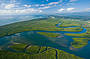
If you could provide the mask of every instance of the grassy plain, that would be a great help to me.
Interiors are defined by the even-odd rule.
[[[56,48],[47,47],[43,47],[42,45],[42,47],[34,45],[32,45],[26,48],[26,52],[24,52],[21,50],[22,52],[20,53],[9,51],[0,50],[0,58],[3,59],[83,59],[85,58],[81,58],[72,54],[70,54],[61,50],[55,49]],[[16,49],[16,48],[13,48],[13,46],[15,47],[16,46],[17,48],[17,46],[20,47],[22,48],[21,49],[23,48],[21,46],[23,45],[24,49],[25,47],[24,48],[25,45],[21,44],[16,44],[16,45],[12,45],[12,47],[11,47],[9,48]],[[19,50],[20,50],[20,49],[19,48]],[[16,50],[16,51],[17,51],[18,50]],[[27,52],[28,52],[28,53],[27,54]]]
[[[88,43],[88,39],[86,38],[73,38],[74,41],[71,43],[72,47],[77,48],[81,48],[87,45]]]
[[[41,32],[37,32],[38,34],[43,35],[49,37],[57,37],[61,35],[57,33],[51,33]]]
[[[40,19],[27,21],[21,22],[19,22],[7,25],[1,26],[0,27],[0,37],[9,35],[21,32],[28,31],[37,31],[41,30],[46,31],[65,31],[74,32],[78,31],[76,32],[82,31],[82,28],[81,27],[69,28],[60,28],[56,27],[56,24],[60,23],[60,22],[64,24],[60,25],[61,27],[64,26],[62,27],[68,26],[68,27],[73,25],[74,26],[78,26],[76,25],[80,26],[79,22],[67,20],[57,18],[53,19],[54,18],[47,18],[49,19],[45,19],[39,20]]]

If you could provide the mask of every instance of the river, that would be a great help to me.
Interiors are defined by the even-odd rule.
[[[83,27],[81,28],[84,29],[80,32],[75,32],[61,31],[28,31],[15,34],[8,36],[7,36],[0,38],[0,46],[5,46],[6,44],[6,46],[14,42],[22,42],[27,43],[27,44],[31,42],[33,44],[41,46],[48,46],[52,47],[65,51],[69,53],[74,54],[77,56],[78,56],[82,57],[86,59],[90,59],[90,55],[89,57],[90,51],[90,42],[87,43],[89,44],[84,47],[79,49],[71,49],[73,50],[70,49],[71,45],[71,42],[74,40],[71,38],[75,38],[75,37],[64,35],[64,33],[73,33],[78,34],[85,33],[87,30]],[[49,38],[38,34],[37,32],[43,32],[54,33],[58,33],[62,34],[63,37],[57,38]],[[78,26],[65,27],[62,27],[58,26],[62,23],[60,23],[56,25],[56,27],[65,28],[73,28]]]

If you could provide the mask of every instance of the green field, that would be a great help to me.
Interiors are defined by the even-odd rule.
[[[70,22],[70,20],[66,20],[65,22],[64,19],[52,19],[52,18],[44,19],[44,20],[32,20],[32,21],[24,21],[24,22],[13,23],[13,24],[5,25],[5,26],[0,26],[0,37],[2,37],[2,36],[11,35],[11,34],[19,33],[19,32],[24,32],[24,31],[36,31],[36,30],[44,30],[44,31],[69,31],[69,32],[76,32],[76,31],[79,32],[79,31],[82,31],[82,28],[81,27],[75,27],[75,28],[58,28],[58,27],[56,27],[56,24],[57,24],[61,22],[61,23],[64,22],[65,26],[67,25],[69,27],[69,26],[74,25],[74,26],[77,26],[77,25],[80,26],[80,24],[79,24],[80,22],[77,22],[77,21],[72,21]],[[67,24],[66,22],[68,22]],[[62,25],[60,25],[62,27]],[[73,22],[71,23],[71,22]],[[75,24],[77,24],[75,25]],[[63,20],[63,21],[62,20]],[[70,23],[69,23],[70,22]],[[22,24],[23,24],[23,25]],[[78,24],[79,24],[79,25]],[[64,25],[63,25],[64,26]]]
[[[88,39],[86,38],[73,38],[74,41],[71,43],[72,47],[77,48],[81,48],[87,45],[88,43]]]
[[[9,25],[1,26],[0,27],[0,37],[13,34],[20,32],[29,31],[41,30],[50,31],[61,31],[61,29],[56,27],[56,23],[57,24],[62,20],[57,19],[53,19],[49,18],[50,19],[40,20],[35,20],[22,22],[14,23]],[[22,24],[23,24],[23,25],[22,26]]]
[[[85,27],[87,31],[86,33],[76,34],[69,33],[65,33],[65,35],[77,37],[86,37],[86,38],[90,37],[90,23],[83,21],[78,21],[82,26],[83,24],[84,29]],[[76,30],[76,32],[77,32],[77,31]]]
[[[64,20],[60,21],[63,23],[59,26],[62,27],[66,27],[77,26],[81,26],[80,22],[74,20],[74,21],[70,19],[66,19],[68,20]]]
[[[16,53],[16,52],[12,52],[12,51],[4,51],[4,50],[0,50],[0,59],[84,59],[74,55],[72,54],[70,54],[61,50],[58,50],[59,49],[51,48],[51,47],[43,47],[43,46],[40,47],[41,46],[31,45],[26,48],[25,52],[23,52],[23,48],[25,48],[25,44],[16,44],[16,45],[13,45],[8,48],[11,48],[14,49],[14,50],[19,51],[21,50],[22,52],[20,52],[19,53],[18,52]],[[17,46],[19,49],[17,49]],[[13,47],[15,47],[13,48]],[[24,47],[22,48],[22,47]]]
[[[9,47],[17,51],[23,51],[26,46],[26,44],[15,44],[12,46]]]
[[[37,32],[38,34],[43,35],[47,37],[57,37],[61,35],[57,33],[51,33],[41,32]]]
[[[30,41],[28,41],[29,39],[27,38],[27,40],[26,40],[26,37],[22,39],[22,38],[18,39],[16,38],[16,41],[15,42],[19,42],[20,43],[20,42],[24,42],[24,43],[34,43],[34,44],[38,44],[38,43],[44,44],[42,43],[43,41],[42,40],[44,40],[45,41],[44,43],[46,44],[46,41],[45,41],[48,38],[48,40],[51,40],[47,42],[47,44],[52,44],[50,42],[56,43],[56,42],[52,42],[55,41],[55,38],[62,35],[60,33],[48,33],[48,32],[39,32],[39,31],[68,31],[68,32],[81,32],[83,30],[82,27],[86,28],[87,29],[87,32],[86,33],[82,33],[82,34],[72,34],[72,33],[64,33],[63,35],[72,36],[73,37],[73,42],[71,42],[71,45],[73,48],[81,48],[87,45],[88,44],[88,42],[90,39],[89,38],[90,37],[90,23],[84,22],[84,21],[75,21],[70,19],[59,19],[60,18],[52,19],[53,18],[43,19],[43,20],[31,20],[31,21],[17,22],[17,23],[9,24],[9,25],[0,26],[0,37],[3,37],[3,36],[8,36],[8,35],[16,34],[16,33],[25,32],[25,31],[38,31],[38,32],[36,32],[36,34],[35,33],[34,34],[32,33],[31,36],[34,36],[30,38]],[[26,44],[14,44],[9,46],[10,49],[12,49],[17,52],[9,51],[8,50],[0,50],[0,57],[1,59],[5,59],[6,57],[7,59],[12,59],[13,58],[13,59],[83,59],[77,56],[73,55],[73,54],[70,54],[61,50],[56,49],[51,47],[46,47],[46,46],[37,46],[37,45],[34,45],[32,44],[30,46],[27,46]],[[61,22],[62,23],[60,26],[62,28],[56,27],[56,25]],[[72,26],[78,26],[78,27],[73,27],[73,28],[63,28],[63,27],[72,27]],[[39,39],[39,37],[40,37],[40,41],[39,40],[37,40],[37,37]],[[57,38],[57,41],[59,41],[59,39]],[[87,24],[87,25],[83,25],[83,24]],[[28,35],[27,37],[31,37]],[[45,40],[42,37],[44,37],[45,38]],[[39,35],[37,35],[38,33]],[[42,36],[41,38],[40,36]],[[33,39],[35,37],[35,39]],[[54,38],[54,39],[51,39]],[[87,26],[88,25],[88,27]],[[77,37],[79,37],[77,38]],[[52,40],[54,40],[52,41]],[[23,25],[22,25],[23,24]],[[37,36],[36,36],[37,35]],[[14,38],[15,39],[15,38]],[[14,41],[14,40],[13,40]],[[49,43],[48,43],[49,42]],[[14,58],[13,57],[14,57]]]

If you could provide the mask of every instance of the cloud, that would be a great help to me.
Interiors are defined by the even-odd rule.
[[[40,13],[44,11],[40,10],[39,10]]]
[[[40,9],[46,9],[50,8],[50,6],[47,6],[43,7],[38,8]]]
[[[57,11],[61,12],[65,10],[65,9],[62,8]]]
[[[61,12],[65,12],[63,13],[68,12],[75,12],[75,8],[62,8],[57,10],[58,12],[56,13]]]
[[[45,4],[41,4],[40,6],[45,6]]]
[[[60,2],[50,2],[52,3],[48,3],[48,5],[58,4]]]
[[[24,7],[30,8],[32,6],[30,5],[24,5]]]
[[[49,1],[47,0],[46,0],[47,2]]]
[[[70,2],[74,2],[79,0],[70,0]]]
[[[86,8],[85,12],[86,11],[90,11],[90,8]]]
[[[16,6],[14,5],[16,4],[7,4],[9,5],[5,5],[5,9],[10,9]]]
[[[76,8],[67,8],[67,11],[72,11]]]
[[[37,13],[41,13],[42,11],[42,10],[30,8],[26,9],[19,10],[18,9],[16,10],[0,10],[0,15],[4,15],[15,14],[28,14]]]
[[[40,5],[39,4],[35,4],[34,6],[39,7]]]

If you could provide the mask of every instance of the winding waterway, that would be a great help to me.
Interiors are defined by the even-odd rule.
[[[89,57],[90,51],[90,42],[88,42],[88,45],[82,48],[78,49],[71,49],[73,50],[70,49],[71,45],[72,40],[73,42],[72,38],[76,38],[75,37],[64,35],[64,33],[73,33],[78,34],[85,33],[87,30],[83,27],[81,28],[84,29],[80,32],[75,32],[61,31],[28,31],[15,34],[8,36],[7,36],[0,38],[0,44],[1,46],[8,45],[9,44],[14,42],[12,41],[17,42],[26,42],[27,44],[31,42],[33,43],[31,44],[34,44],[42,46],[48,46],[53,47],[58,49],[63,50],[69,53],[71,53],[84,58],[86,59],[90,59],[90,55]],[[51,39],[47,37],[45,37],[37,33],[38,32],[43,32],[54,33],[58,33],[62,34],[63,37],[61,38],[51,38]],[[62,27],[58,26],[62,23],[60,23],[56,25],[56,27],[61,28],[73,28],[78,26],[65,27]]]

